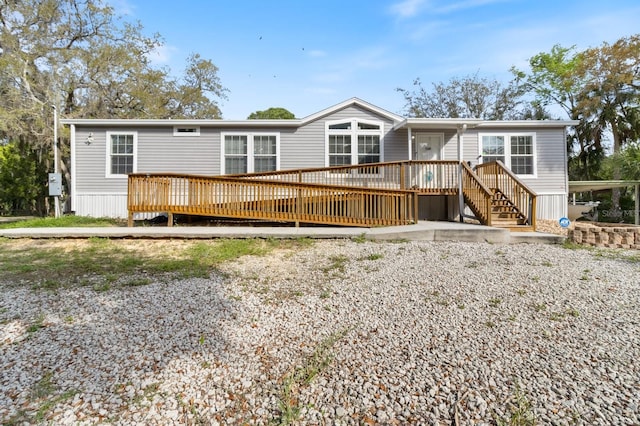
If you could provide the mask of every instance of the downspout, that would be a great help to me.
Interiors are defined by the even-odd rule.
[[[76,190],[76,146],[75,142],[76,136],[76,128],[75,124],[70,124],[70,153],[71,181],[69,185],[69,196],[71,200],[71,211],[75,213],[77,211]]]
[[[412,155],[412,128],[410,127],[408,127],[408,157],[409,161],[413,160]]]
[[[458,198],[459,204],[459,214],[460,222],[463,223],[464,221],[464,210],[465,208],[463,190],[463,185],[462,178],[463,174],[462,170],[463,152],[463,134],[467,129],[467,125],[463,124],[462,126],[458,126],[457,131],[457,143],[458,159],[459,163],[458,168],[458,190],[459,194]]]
[[[565,190],[568,197],[569,194],[569,187],[568,164],[567,139],[567,129],[568,128],[564,127],[563,134],[564,138],[563,161],[565,173]],[[568,217],[568,203],[564,203],[560,205],[562,205],[562,213],[561,217]],[[575,206],[575,192],[573,195],[573,203]]]

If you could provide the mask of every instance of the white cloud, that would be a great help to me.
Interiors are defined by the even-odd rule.
[[[459,11],[483,6],[497,3],[501,3],[511,1],[509,0],[465,0],[457,2],[448,4],[445,6],[439,7],[434,9],[433,12],[440,14],[445,14]]]
[[[167,45],[161,45],[156,48],[148,55],[148,59],[150,60],[152,64],[161,66],[170,64],[172,60],[175,53],[179,51],[179,49],[175,47]]]
[[[353,52],[349,52],[334,60],[328,61],[324,63],[325,67],[320,69],[313,77],[315,81],[327,84],[341,83],[352,79],[354,75],[357,75],[363,72],[370,72],[374,70],[379,70],[388,67],[392,59],[387,48],[382,46],[373,46],[358,50]]]
[[[319,50],[310,50],[307,54],[311,57],[318,58],[327,56],[327,54],[325,51]]]
[[[513,0],[462,0],[454,2],[445,2],[445,5],[438,5],[437,2],[431,2],[427,0],[405,0],[401,2],[393,4],[390,8],[390,12],[399,18],[404,19],[415,17],[422,12],[427,12],[433,15],[441,15],[498,3],[509,2]]]
[[[135,11],[136,7],[130,4],[128,0],[112,0],[109,2],[116,15],[121,16],[131,16],[135,15]]]
[[[409,18],[417,15],[421,7],[425,2],[425,0],[405,0],[398,3],[393,4],[390,8],[391,13],[401,18]]]

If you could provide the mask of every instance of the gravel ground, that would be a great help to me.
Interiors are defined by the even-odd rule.
[[[560,246],[514,245],[444,242],[361,243],[341,241],[318,241],[304,249],[277,251],[265,257],[247,257],[226,265],[209,279],[193,279],[99,292],[87,287],[49,291],[2,284],[0,298],[0,419],[5,423],[90,424],[253,424],[496,424],[499,420],[534,419],[539,424],[629,425],[640,424],[640,263],[623,252],[566,249]]]

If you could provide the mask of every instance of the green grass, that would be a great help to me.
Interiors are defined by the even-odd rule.
[[[0,229],[29,228],[71,227],[104,227],[119,226],[122,222],[116,219],[102,218],[95,218],[69,215],[56,218],[51,217],[39,218],[32,218],[14,222],[0,223]]]
[[[34,322],[29,325],[25,330],[29,333],[34,333],[43,328],[44,327],[44,323],[45,315],[43,314],[39,314],[34,320]]]
[[[53,372],[46,372],[40,380],[34,384],[29,393],[29,403],[35,405],[34,410],[21,410],[11,418],[3,420],[3,425],[41,424],[46,420],[46,415],[58,404],[73,398],[79,391],[72,389],[60,393],[58,389],[53,382]]]
[[[617,249],[613,248],[595,247],[587,245],[583,245],[577,244],[566,239],[562,246],[562,247],[569,250],[583,250],[589,252],[591,252],[594,257],[599,258],[619,260],[635,263],[640,263],[640,254],[636,251]]]
[[[532,405],[524,391],[516,383],[514,394],[512,400],[508,405],[509,413],[507,417],[496,419],[497,426],[533,426],[537,424]]]
[[[329,258],[330,264],[323,268],[322,267],[322,271],[327,274],[333,271],[336,271],[340,273],[344,273],[346,268],[346,264],[347,264],[349,260],[347,256],[343,255],[334,255]]]
[[[491,298],[488,303],[489,303],[489,306],[495,308],[499,306],[502,302],[502,299],[500,298]]]
[[[147,245],[143,244],[133,245],[125,241],[100,238],[92,238],[86,241],[72,242],[58,240],[28,241],[5,239],[0,240],[0,269],[3,273],[0,279],[11,284],[55,292],[59,288],[90,285],[97,291],[106,291],[118,287],[130,287],[146,285],[158,280],[195,277],[208,277],[221,263],[247,255],[264,255],[279,247],[292,248],[299,245],[306,248],[307,242],[254,239],[222,239],[203,242],[180,242],[172,245],[171,241]]]
[[[301,412],[298,395],[301,387],[307,386],[330,365],[334,357],[332,350],[336,343],[344,337],[351,329],[345,329],[332,334],[323,339],[310,356],[306,359],[302,365],[296,368],[284,377],[282,390],[278,402],[278,408],[280,412],[279,418],[274,419],[273,424],[282,425],[290,425],[299,419]]]

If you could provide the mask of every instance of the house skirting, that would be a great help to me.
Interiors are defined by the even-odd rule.
[[[537,193],[536,202],[537,219],[552,220],[557,221],[561,218],[567,216],[567,212],[568,194],[564,193],[552,193],[554,194]]]

